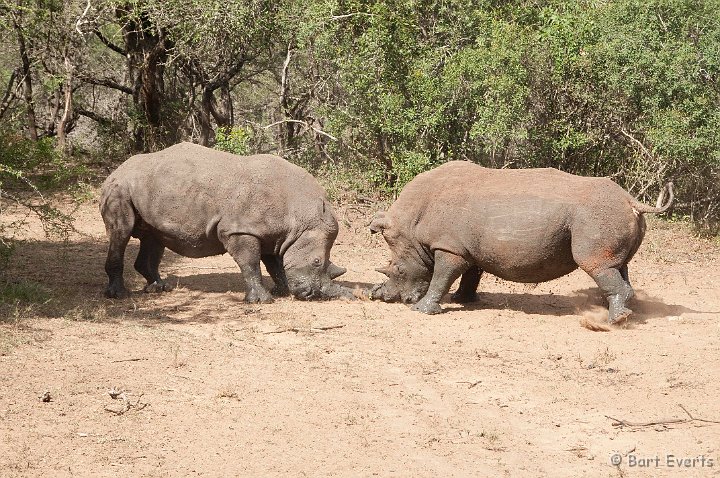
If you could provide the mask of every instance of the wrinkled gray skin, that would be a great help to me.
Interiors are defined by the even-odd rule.
[[[240,267],[246,287],[245,301],[253,303],[272,301],[272,294],[261,283],[260,260],[264,263],[275,284],[272,293],[278,296],[293,295],[300,299],[352,297],[352,291],[331,281],[346,271],[329,261],[330,250],[338,232],[338,223],[322,189],[314,178],[303,169],[275,156],[263,155],[241,157],[189,143],[182,143],[155,153],[133,156],[114,171],[103,183],[100,208],[110,242],[105,268],[109,278],[106,295],[114,299],[129,296],[123,280],[123,262],[125,249],[131,236],[140,239],[140,250],[134,267],[147,281],[146,292],[168,291],[172,287],[159,276],[158,267],[166,247],[183,256],[195,258],[229,253]]]
[[[441,313],[440,300],[457,278],[461,277],[459,288],[452,297],[455,302],[474,302],[481,274],[485,271],[508,281],[535,283],[556,279],[580,267],[594,279],[609,301],[609,322],[613,323],[628,317],[631,312],[624,304],[634,294],[628,276],[628,264],[642,242],[646,226],[643,214],[664,212],[672,202],[672,186],[667,186],[670,196],[666,206],[653,208],[639,202],[610,179],[581,177],[552,169],[500,170],[484,168],[469,162],[453,161],[418,176],[409,183],[386,213],[378,213],[370,226],[371,232],[382,232],[391,250],[391,264],[378,270],[388,276],[388,280],[372,289],[369,294],[372,299],[412,303],[415,310],[429,314]]]

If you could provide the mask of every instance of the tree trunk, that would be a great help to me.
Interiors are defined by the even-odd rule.
[[[212,125],[213,119],[218,127],[228,128],[232,126],[234,122],[234,116],[229,81],[219,83],[211,83],[203,87],[200,112],[199,116],[200,128],[200,144],[207,146],[211,145],[215,137],[215,132]],[[215,92],[218,88],[220,92],[220,99],[219,106],[215,96]]]
[[[34,105],[33,94],[33,89],[31,73],[31,65],[27,50],[25,38],[20,26],[14,18],[13,22],[17,35],[19,51],[22,65],[21,69],[23,89],[23,95],[26,105],[27,123],[28,133],[31,140],[36,141],[38,140],[37,122]]]
[[[201,145],[205,146],[209,146],[214,139],[215,135],[212,126],[212,104],[214,97],[213,91],[207,87],[204,87],[202,92],[201,105],[199,113],[199,118],[200,136],[199,140]]]
[[[133,105],[135,109],[136,119],[132,127],[135,146],[136,150],[145,152],[158,149],[165,146],[163,124],[163,116],[162,105],[164,101],[164,70],[169,46],[169,42],[163,30],[157,28],[148,20],[147,15],[141,13],[139,18],[127,18],[127,12],[132,12],[132,7],[126,10],[118,9],[117,15],[123,22],[123,35],[127,59],[128,79],[132,86],[133,96]]]
[[[63,114],[58,124],[57,131],[58,146],[64,152],[66,148],[66,137],[68,124],[72,117],[73,109],[72,93],[73,77],[73,67],[68,57],[65,57],[65,66],[67,74],[66,80],[63,86],[65,95],[64,110]]]

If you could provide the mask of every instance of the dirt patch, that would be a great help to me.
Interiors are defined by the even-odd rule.
[[[82,232],[67,244],[44,240],[34,228],[14,255],[9,272],[13,278],[41,283],[50,293],[50,302],[30,307],[5,307],[0,322],[0,468],[2,476],[502,476],[676,476],[680,471],[667,465],[667,456],[697,458],[687,476],[716,476],[720,465],[720,425],[695,421],[636,427],[620,426],[608,416],[632,423],[688,418],[679,403],[696,417],[720,421],[720,264],[718,245],[694,238],[680,228],[654,221],[629,273],[638,294],[630,306],[636,313],[626,325],[601,334],[580,326],[583,319],[604,322],[607,312],[591,278],[580,272],[537,286],[508,283],[490,276],[482,277],[479,301],[465,306],[445,303],[446,313],[430,317],[412,312],[404,305],[362,301],[300,302],[288,298],[263,306],[244,304],[239,270],[228,256],[194,260],[167,253],[161,269],[177,288],[163,295],[141,294],[142,279],[131,269],[138,243],[130,243],[125,276],[134,295],[126,302],[103,299],[105,238],[96,204],[81,209],[75,226]],[[342,279],[347,286],[360,287],[383,279],[374,269],[387,261],[386,246],[365,232],[362,214],[344,214],[333,259],[349,271]],[[611,455],[620,453],[620,467],[609,464]],[[650,459],[642,469],[636,459]]]

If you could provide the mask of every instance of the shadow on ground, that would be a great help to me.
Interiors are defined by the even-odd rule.
[[[608,304],[597,288],[588,288],[575,291],[571,296],[543,293],[515,293],[493,292],[479,292],[477,301],[465,305],[464,310],[506,309],[521,312],[530,315],[550,315],[554,316],[583,315],[599,308],[606,309]],[[711,311],[699,311],[681,305],[665,304],[660,298],[654,297],[642,291],[636,291],[636,296],[629,301],[628,306],[634,311],[630,322],[643,323],[650,319],[678,316],[689,313],[716,313]]]
[[[11,282],[35,282],[49,292],[50,300],[41,304],[0,303],[0,323],[33,316],[64,317],[73,320],[104,322],[128,320],[142,320],[147,323],[182,323],[195,321],[210,322],[221,319],[222,314],[212,313],[223,303],[237,309],[238,316],[254,313],[263,306],[244,304],[244,284],[240,270],[233,266],[220,268],[225,272],[200,273],[189,275],[177,275],[178,270],[193,267],[178,264],[183,258],[169,251],[164,256],[160,268],[161,273],[177,290],[160,294],[146,294],[141,292],[146,282],[134,269],[133,264],[139,249],[139,241],[132,239],[125,253],[125,281],[132,297],[124,300],[113,300],[103,297],[107,281],[104,266],[108,243],[101,240],[88,239],[63,243],[50,241],[27,241],[18,244],[4,275]],[[366,283],[338,281],[342,285],[353,289],[369,287]],[[273,286],[273,280],[264,272],[262,281],[270,290]],[[167,274],[168,269],[177,274]],[[172,317],[180,315],[189,319]]]

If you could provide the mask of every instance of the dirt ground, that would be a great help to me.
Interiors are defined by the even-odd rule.
[[[8,266],[10,278],[41,283],[52,295],[44,305],[5,307],[0,322],[0,476],[174,477],[179,476],[522,476],[553,477],[720,476],[720,422],[720,387],[720,246],[695,238],[684,228],[654,220],[630,271],[638,297],[630,304],[635,313],[626,328],[594,333],[579,324],[584,319],[603,321],[607,312],[591,278],[580,272],[537,286],[507,283],[488,275],[482,278],[480,302],[464,306],[446,303],[443,315],[423,316],[403,305],[361,301],[302,302],[284,298],[268,305],[244,305],[240,271],[228,256],[189,260],[168,252],[160,270],[178,287],[160,296],[141,293],[142,279],[131,267],[139,245],[133,239],[126,258],[126,280],[133,291],[131,300],[114,301],[103,298],[105,238],[96,203],[88,203],[78,212],[77,233],[66,243],[44,239],[38,226],[31,225]],[[360,288],[383,279],[374,269],[387,261],[386,246],[364,230],[372,208],[348,207],[341,210],[341,233],[331,257],[349,270],[341,281]],[[114,400],[108,391],[122,392]]]

